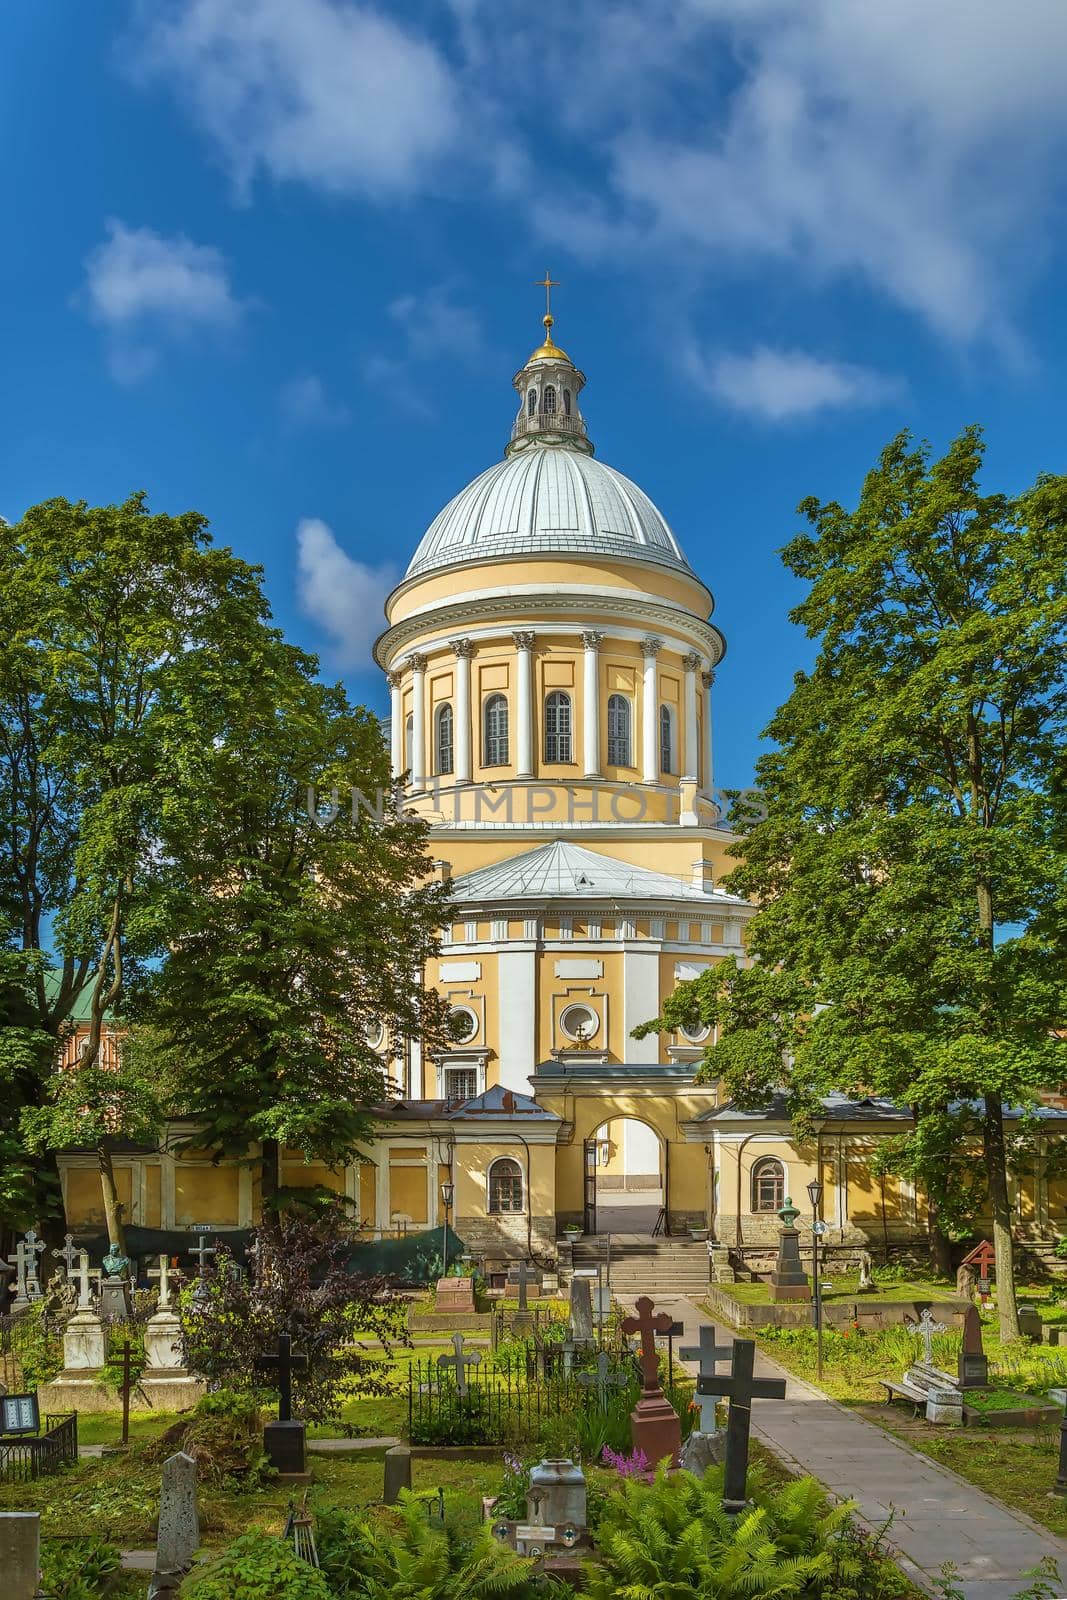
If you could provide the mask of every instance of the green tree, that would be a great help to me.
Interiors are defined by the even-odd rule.
[[[183,1055],[186,1108],[198,1118],[197,1142],[259,1163],[265,1211],[280,1205],[279,1151],[283,1144],[335,1169],[353,1160],[370,1131],[368,1106],[383,1099],[386,1083],[374,1043],[383,1026],[393,1041],[420,1037],[429,1047],[447,1038],[446,1007],[420,980],[424,964],[435,952],[447,902],[441,885],[430,881],[425,824],[403,809],[393,788],[378,719],[348,702],[343,687],[318,681],[315,659],[265,633],[246,639],[238,659],[199,661],[199,679],[166,707],[163,744],[180,768],[169,780],[149,913],[141,930],[149,949],[167,943],[166,959],[142,984],[139,1008]]]
[[[25,1067],[19,1088],[29,1105],[43,1098],[76,1002],[88,1007],[89,1024],[80,1069],[92,1074],[99,1059],[106,1017],[119,1011],[132,972],[128,933],[156,844],[160,812],[166,805],[153,730],[162,695],[180,679],[195,685],[200,655],[224,653],[267,615],[256,570],[211,543],[203,516],[192,512],[175,517],[149,512],[143,495],[101,508],[57,499],[31,508],[18,524],[0,526],[0,900],[27,975],[28,1024],[53,1042],[40,1056],[36,1092]],[[100,1171],[109,1238],[122,1249],[124,1240],[108,1140],[100,1144]]]
[[[741,863],[727,885],[758,903],[747,948],[755,963],[727,961],[672,995],[653,1029],[698,1016],[720,1028],[701,1070],[751,1104],[785,1082],[801,1124],[817,1115],[817,1096],[832,1089],[887,1094],[914,1113],[914,1132],[896,1150],[898,1164],[923,1178],[939,1225],[959,1229],[980,1199],[973,1186],[962,1207],[956,1178],[976,1148],[993,1221],[1002,1336],[1017,1334],[1004,1104],[1027,1103],[1066,1074],[1065,1046],[1052,1030],[1065,1018],[1065,917],[1064,739],[1067,723],[1067,478],[1044,477],[1017,498],[980,492],[981,436],[972,427],[937,461],[902,434],[885,449],[854,510],[809,498],[801,505],[811,529],[788,545],[783,560],[809,591],[792,615],[820,645],[813,669],[801,675],[767,731],[775,746],[758,764],[765,815],[739,814]]]

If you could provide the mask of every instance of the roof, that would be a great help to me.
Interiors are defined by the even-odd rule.
[[[526,1121],[559,1122],[558,1116],[542,1107],[531,1097],[497,1085],[470,1099],[459,1103],[447,1100],[398,1100],[376,1108],[378,1115],[391,1120],[443,1120],[456,1122],[473,1121],[484,1118],[519,1117]]]
[[[662,513],[639,487],[613,468],[563,441],[533,446],[500,461],[472,481],[437,516],[422,539],[406,572],[409,577],[461,562],[539,553],[637,558],[689,573],[690,567]]]
[[[455,878],[450,887],[451,898],[457,903],[499,900],[541,900],[547,898],[673,901],[683,900],[708,913],[720,913],[725,909],[748,909],[742,898],[699,886],[689,880],[624,862],[565,840],[556,840]]]
[[[852,1097],[840,1092],[833,1092],[819,1099],[826,1121],[911,1121],[911,1112],[885,1097]],[[788,1097],[784,1091],[777,1091],[762,1109],[744,1109],[732,1102],[701,1114],[693,1121],[727,1123],[789,1122]],[[1031,1106],[1012,1105],[1003,1107],[1005,1120],[1013,1121],[1029,1115],[1043,1121],[1067,1121],[1067,1109],[1040,1104]],[[978,1102],[961,1101],[951,1103],[949,1110],[957,1113],[969,1105],[978,1113],[982,1109]]]

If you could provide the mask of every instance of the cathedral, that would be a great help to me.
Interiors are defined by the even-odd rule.
[[[777,1209],[818,1177],[829,1241],[887,1246],[925,1231],[923,1200],[907,1182],[871,1176],[869,1158],[876,1140],[907,1125],[906,1113],[885,1101],[829,1096],[810,1142],[795,1142],[782,1101],[755,1113],[724,1104],[715,1084],[694,1081],[708,1041],[706,1030],[633,1039],[676,986],[729,955],[745,960],[745,927],[755,908],[723,889],[732,839],[714,799],[713,684],[726,647],[710,594],[660,510],[636,484],[596,455],[581,403],[586,377],[554,339],[550,311],[541,341],[512,380],[518,398],[505,455],[462,489],[430,524],[386,606],[386,624],[373,653],[389,684],[391,767],[407,786],[407,803],[428,821],[434,873],[448,886],[454,913],[424,980],[447,998],[456,1024],[453,1048],[429,1056],[415,1042],[376,1038],[391,1085],[365,1160],[338,1174],[283,1153],[283,1184],[324,1184],[346,1192],[371,1236],[452,1225],[469,1253],[497,1270],[520,1255],[554,1262],[564,1232],[708,1236],[728,1245],[759,1245],[777,1237]],[[255,1220],[251,1170],[195,1150],[119,1154],[115,1166],[128,1222],[150,1229],[244,1228]],[[1067,1180],[1042,1177],[1043,1162],[1015,1187],[1021,1229],[1049,1239],[1067,1210]],[[93,1158],[72,1153],[60,1159],[70,1224],[98,1222],[99,1186]],[[1057,1134],[1067,1113],[1048,1105],[1039,1114]]]

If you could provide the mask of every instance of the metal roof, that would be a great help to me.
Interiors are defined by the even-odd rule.
[[[819,1099],[826,1120],[869,1121],[911,1121],[911,1111],[884,1097],[852,1097],[840,1092],[833,1092]],[[784,1091],[777,1091],[762,1109],[743,1109],[731,1102],[701,1114],[692,1120],[701,1122],[738,1123],[789,1122],[788,1097]],[[1043,1121],[1067,1120],[1067,1109],[1041,1103],[1033,1106],[1005,1105],[1003,1113],[1006,1120],[1013,1121],[1028,1115]],[[982,1109],[978,1101],[960,1101],[950,1104],[950,1111],[959,1112],[968,1107],[980,1113]]]
[[[537,900],[548,898],[667,901],[688,900],[697,910],[711,915],[726,910],[749,909],[744,899],[693,884],[691,880],[659,872],[624,862],[565,840],[556,840],[455,878],[449,889],[454,902]]]
[[[528,448],[499,462],[473,480],[437,516],[422,539],[407,570],[408,577],[461,562],[538,553],[638,558],[688,573],[692,570],[662,513],[636,484],[608,465],[562,442]]]
[[[523,1119],[557,1123],[561,1120],[556,1114],[540,1106],[532,1097],[497,1085],[470,1099],[460,1102],[441,1099],[433,1100],[398,1100],[376,1108],[378,1115],[389,1120],[419,1120],[476,1121],[483,1118],[519,1117]]]

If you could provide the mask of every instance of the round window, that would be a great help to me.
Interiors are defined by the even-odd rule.
[[[599,1028],[599,1018],[590,1006],[583,1004],[573,1004],[566,1007],[560,1016],[560,1025],[567,1037],[577,1042],[584,1042],[595,1036]]]
[[[462,1043],[468,1042],[477,1034],[479,1025],[477,1017],[473,1011],[466,1007],[454,1007],[450,1014],[453,1037],[455,1041]]]
[[[382,1046],[385,1036],[384,1026],[378,1021],[369,1021],[364,1026],[363,1030],[365,1041],[371,1049],[376,1051]]]
[[[710,1033],[710,1027],[706,1025],[686,1025],[679,1028],[680,1035],[692,1044],[700,1044],[706,1041]]]

